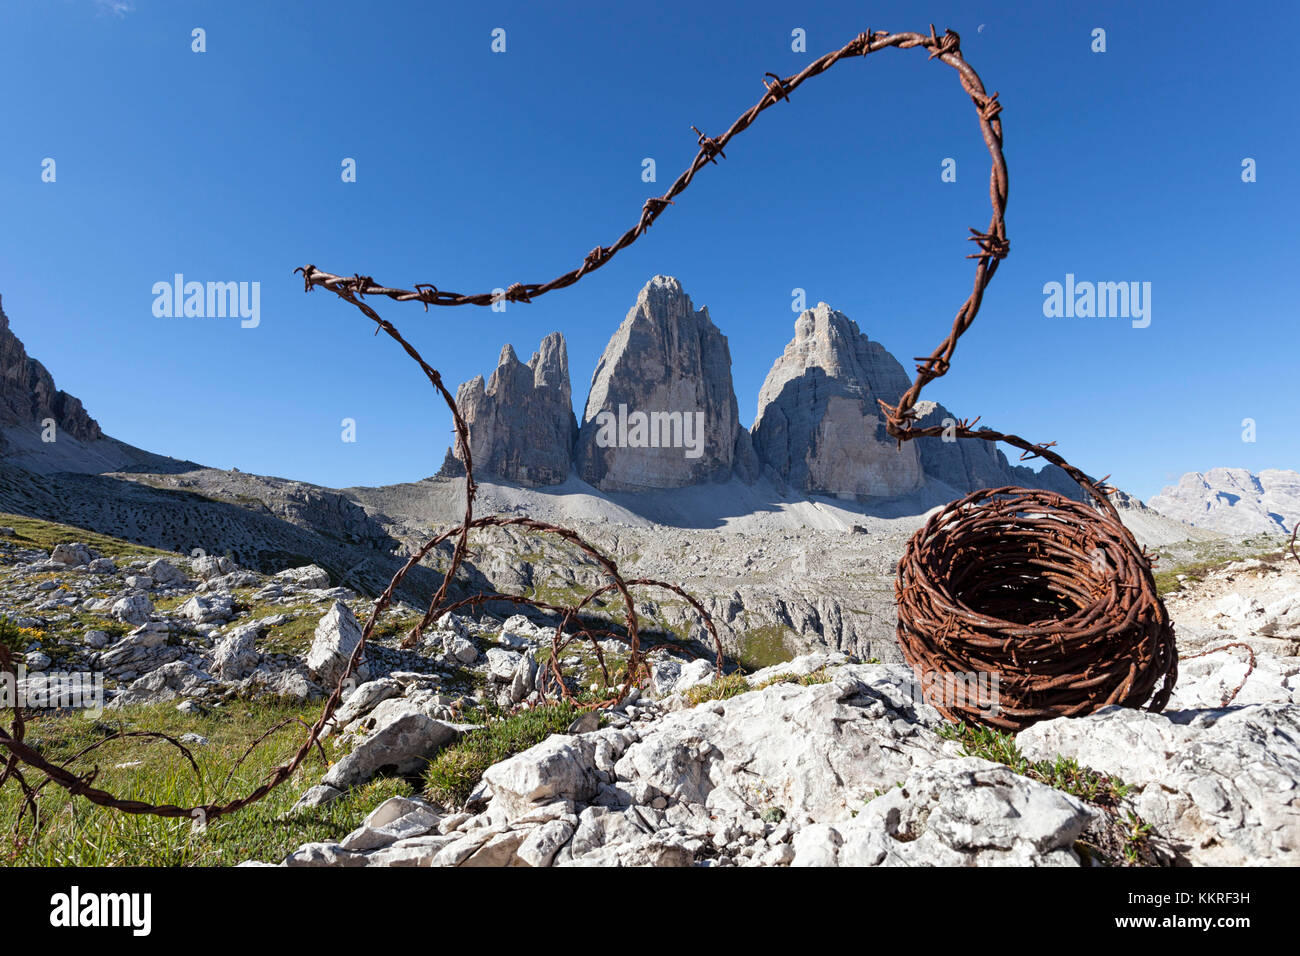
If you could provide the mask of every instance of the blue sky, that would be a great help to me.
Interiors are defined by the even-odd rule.
[[[413,480],[435,472],[450,441],[450,419],[413,364],[351,307],[319,291],[307,297],[292,269],[300,265],[467,292],[551,278],[618,236],[694,156],[692,124],[716,134],[757,99],[765,71],[788,75],[864,30],[958,30],[965,55],[1005,105],[1011,249],[949,374],[925,392],[958,413],[1035,440],[1055,439],[1067,459],[1146,498],[1182,472],[1220,466],[1300,468],[1297,369],[1297,67],[1283,40],[1298,28],[1295,4],[1188,5],[972,3],[497,3],[6,0],[0,7],[0,93],[6,140],[0,158],[0,290],[15,332],[113,436],[164,454],[336,486]],[[551,329],[566,334],[579,413],[597,357],[645,282],[656,273],[675,275],[729,337],[742,422],[751,424],[761,381],[792,334],[791,289],[840,309],[905,362],[934,348],[970,287],[967,228],[988,222],[987,153],[954,73],[908,50],[835,67],[762,116],[638,243],[580,284],[502,313],[390,303],[382,308],[451,384],[491,370],[505,341],[526,358]],[[1043,286],[1070,273],[1080,280],[1151,282],[1151,326],[1138,330],[1126,319],[1045,318]],[[261,282],[261,321],[154,317],[152,285],[180,272],[190,279]],[[644,157],[656,159],[658,184],[640,181]],[[956,159],[957,183],[940,182],[941,162]],[[357,420],[357,442],[341,441],[341,419]],[[357,182],[340,181],[343,158],[357,160]],[[808,53],[791,51],[792,29],[806,30]],[[1243,158],[1256,159],[1258,181],[1241,182]],[[206,53],[191,52],[192,28],[206,30]],[[495,27],[506,29],[506,53],[489,49]],[[1095,27],[1106,29],[1106,53],[1090,51]],[[57,181],[40,181],[44,158],[56,160]],[[1256,442],[1242,442],[1244,418],[1255,419]]]

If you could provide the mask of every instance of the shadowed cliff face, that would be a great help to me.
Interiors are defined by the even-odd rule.
[[[910,443],[900,448],[886,433],[877,402],[881,399],[894,404],[910,384],[901,365],[879,344],[869,340],[850,319],[821,302],[816,308],[802,313],[795,322],[795,336],[771,369],[760,393],[753,435],[757,456],[786,482],[803,491],[844,495],[893,496],[916,490],[923,478],[918,452]]]
[[[56,388],[52,377],[42,364],[28,356],[22,342],[10,331],[9,320],[0,302],[0,426],[34,426],[40,429],[47,420],[53,420],[58,429],[82,441],[94,441],[103,437],[99,425],[85,410],[80,400]]]
[[[728,480],[735,469],[742,478],[751,478],[756,470],[746,435],[741,436],[727,339],[711,321],[707,309],[696,310],[677,279],[657,275],[642,289],[635,304],[608,344],[594,372],[577,445],[576,464],[579,477],[604,491],[669,488]]]
[[[534,486],[559,484],[568,477],[577,424],[573,413],[566,343],[560,332],[548,334],[527,364],[520,362],[510,344],[503,347],[497,367],[486,384],[480,375],[459,387],[456,401],[467,423],[476,473]]]

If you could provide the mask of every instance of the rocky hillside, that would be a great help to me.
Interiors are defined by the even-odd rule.
[[[947,724],[928,704],[908,669],[820,652],[750,674],[717,679],[706,662],[658,659],[650,686],[614,707],[588,714],[566,730],[486,768],[461,803],[421,797],[392,799],[376,809],[342,840],[304,844],[276,863],[283,866],[557,866],[1296,865],[1300,860],[1300,569],[1291,563],[1253,561],[1233,564],[1188,588],[1174,615],[1181,634],[1184,616],[1212,617],[1216,634],[1201,634],[1182,649],[1188,657],[1169,707],[1161,715],[1111,706],[1085,718],[1044,721],[1014,736],[981,733]],[[391,696],[369,737],[303,798],[306,804],[338,799],[347,769],[411,759],[395,728],[418,723],[422,705]],[[1245,577],[1282,596],[1248,624],[1215,591]],[[1239,649],[1223,649],[1198,658],[1201,641],[1246,641],[1259,656],[1249,675]],[[459,728],[449,726],[418,736],[433,753],[456,748]],[[1244,676],[1246,681],[1230,707],[1221,703]]]
[[[1183,475],[1177,485],[1166,487],[1147,503],[1152,509],[1196,527],[1205,528],[1229,534],[1291,533],[1300,519],[1300,473],[1293,470],[1266,469],[1255,475],[1245,469],[1220,467],[1204,472],[1193,472]]]
[[[981,734],[944,723],[905,666],[824,649],[761,669],[739,668],[718,679],[710,662],[668,649],[653,653],[651,681],[616,705],[590,711],[551,709],[538,696],[539,669],[549,653],[550,629],[523,616],[450,616],[414,650],[397,645],[420,611],[400,601],[385,616],[324,743],[329,761],[285,784],[297,806],[276,825],[283,832],[387,778],[405,794],[361,811],[344,836],[285,847],[282,855],[250,861],[291,866],[695,865],[699,866],[948,865],[1296,865],[1300,858],[1300,564],[1276,554],[1182,574],[1168,600],[1184,658],[1175,694],[1164,714],[1111,707],[1087,718],[1043,722],[1013,737]],[[101,671],[113,726],[158,728],[172,710],[199,758],[247,701],[288,700],[316,706],[357,642],[369,603],[310,564],[261,575],[220,557],[189,558],[0,514],[0,616],[7,617],[29,695],[66,669]],[[605,675],[591,650],[575,646],[560,661],[576,693],[607,694]],[[621,644],[604,640],[601,650],[613,675],[623,660]],[[57,742],[56,719],[86,724],[75,715],[42,720],[39,739]],[[1251,668],[1243,649],[1222,647],[1244,641],[1256,656]],[[107,768],[118,780],[133,765]]]

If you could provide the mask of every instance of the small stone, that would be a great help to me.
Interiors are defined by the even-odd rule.
[[[305,791],[294,805],[291,812],[312,808],[322,807],[334,801],[343,795],[343,791],[328,785],[318,784]]]

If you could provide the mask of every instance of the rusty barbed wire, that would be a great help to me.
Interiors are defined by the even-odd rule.
[[[1178,659],[1172,626],[1157,594],[1147,556],[1123,527],[1089,506],[1051,492],[1006,487],[977,491],[937,511],[910,540],[897,572],[898,640],[911,666],[921,675],[998,674],[996,711],[984,700],[931,700],[943,716],[1017,731],[1043,718],[1084,715],[1110,703],[1162,710],[1172,692]]]

